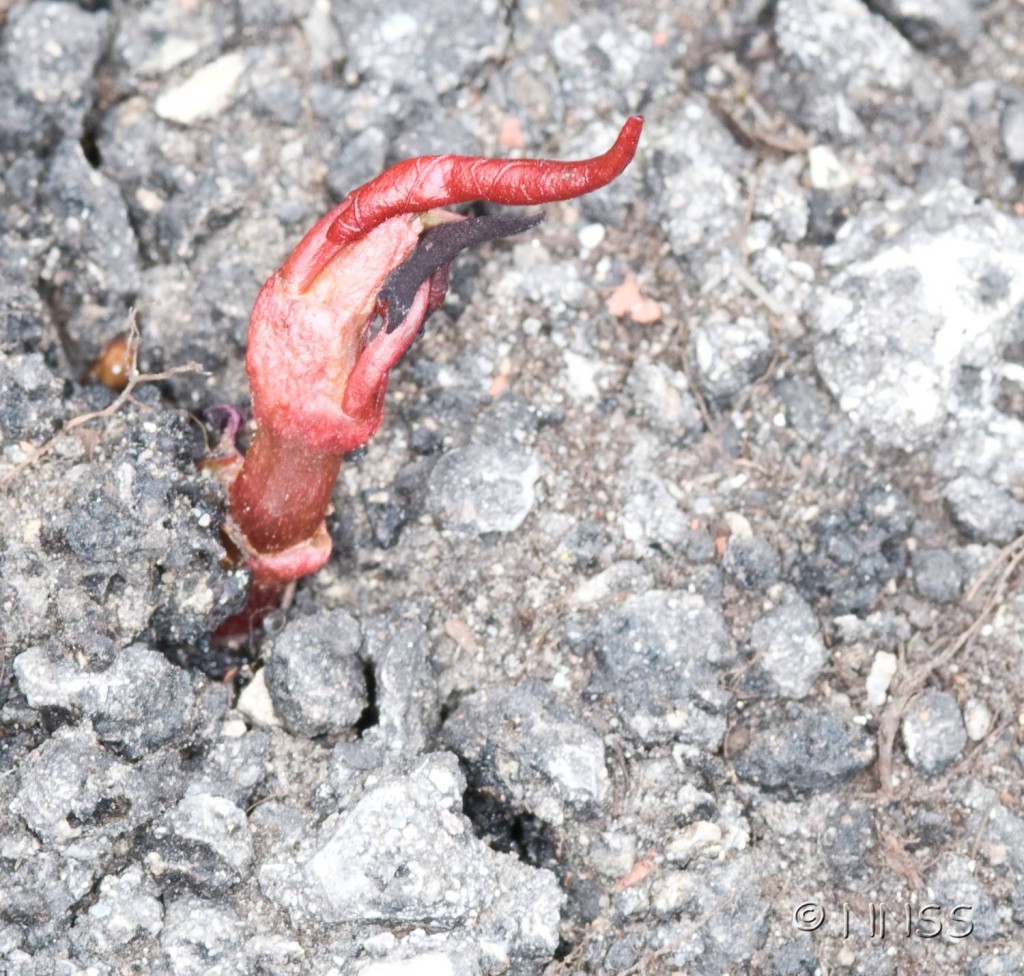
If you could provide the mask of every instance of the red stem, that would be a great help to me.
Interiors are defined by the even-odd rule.
[[[322,524],[342,462],[342,454],[313,449],[299,441],[287,441],[276,437],[271,427],[259,427],[246,454],[241,472],[230,487],[230,510],[233,519],[253,550],[263,555],[279,552],[309,540]]]
[[[570,162],[537,159],[507,160],[454,155],[424,156],[402,161],[350,193],[328,216],[333,218],[327,231],[327,240],[339,246],[347,245],[384,221],[401,213],[419,212],[451,204],[479,200],[508,205],[523,206],[570,199],[604,186],[621,174],[635,154],[643,123],[642,116],[633,116],[626,121],[611,148],[602,155],[585,160]]]

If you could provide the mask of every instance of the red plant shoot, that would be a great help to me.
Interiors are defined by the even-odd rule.
[[[546,160],[509,160],[451,155],[419,157],[400,162],[379,176],[353,191],[329,214],[328,239],[336,243],[349,243],[388,218],[404,212],[480,200],[504,205],[525,206],[571,199],[586,194],[611,182],[621,174],[634,156],[642,130],[643,118],[635,115],[626,121],[613,145],[606,153],[588,160],[569,162]]]
[[[238,559],[252,570],[254,589],[266,592],[319,569],[328,560],[331,544],[324,519],[344,455],[366,443],[381,423],[389,372],[416,338],[426,317],[444,302],[451,259],[463,248],[480,241],[522,233],[542,218],[464,217],[439,207],[474,200],[513,205],[528,205],[574,198],[615,180],[633,158],[642,128],[641,116],[629,118],[608,152],[585,161],[507,160],[447,155],[404,160],[354,191],[316,223],[260,291],[251,316],[246,359],[256,430],[244,459],[233,446],[236,423],[228,424],[217,453],[206,464],[227,484],[229,505],[225,534]]]

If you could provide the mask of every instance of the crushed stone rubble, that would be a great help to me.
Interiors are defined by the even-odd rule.
[[[186,5],[170,0],[117,5],[32,0],[0,7],[0,966],[2,976],[250,976],[512,976],[953,972],[990,976],[1024,970],[1024,816],[1021,812],[1024,465],[1024,6],[939,0],[783,0],[694,5],[683,24],[670,0],[615,5],[316,0]],[[448,300],[391,378],[386,422],[367,449],[344,463],[328,521],[334,555],[257,628],[240,655],[215,646],[210,634],[245,605],[248,572],[224,567],[222,490],[196,467],[211,439],[199,417],[218,402],[249,409],[243,350],[256,291],[304,231],[347,192],[402,156],[449,152],[584,158],[641,110],[646,123],[636,162],[605,191],[549,208],[537,232],[465,253],[453,266]],[[138,369],[167,376],[137,386],[121,407],[84,373],[133,314],[141,335]],[[894,928],[883,941],[869,927],[884,908]]]

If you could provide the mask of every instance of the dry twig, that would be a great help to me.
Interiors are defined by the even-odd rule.
[[[125,387],[113,401],[101,410],[88,412],[77,416],[66,422],[56,434],[42,444],[30,451],[24,459],[0,478],[0,486],[5,486],[21,472],[51,452],[61,437],[93,421],[113,415],[130,399],[134,390],[142,384],[162,381],[183,373],[203,373],[203,366],[192,361],[157,373],[139,373],[137,367],[139,334],[134,310],[129,315],[128,381]]]
[[[987,585],[989,590],[986,600],[971,623],[940,652],[938,644],[933,650],[938,652],[916,668],[901,673],[898,684],[880,718],[878,734],[877,769],[880,793],[887,798],[893,797],[892,775],[895,738],[905,711],[921,692],[927,680],[934,672],[950,663],[956,656],[969,647],[985,623],[1000,605],[1008,582],[1024,560],[1024,534],[1003,548],[980,576],[965,598],[965,603],[971,603]],[[906,660],[901,656],[901,672]],[[992,582],[1001,565],[1002,570]]]

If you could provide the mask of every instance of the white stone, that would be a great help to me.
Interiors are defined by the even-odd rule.
[[[426,953],[404,960],[374,962],[360,971],[360,976],[455,976],[455,970],[452,960],[447,956],[440,953]]]
[[[700,854],[721,846],[722,830],[717,824],[709,821],[696,821],[676,833],[668,843],[665,849],[665,856],[671,862],[684,865]]]
[[[158,96],[154,104],[154,112],[163,119],[187,126],[201,120],[217,116],[228,107],[235,96],[237,84],[245,72],[245,59],[240,52],[232,52],[200,68],[183,82],[167,89]]]
[[[964,719],[966,731],[969,739],[976,742],[983,740],[990,730],[992,722],[992,713],[986,704],[982,701],[972,698],[966,704],[964,711]]]
[[[885,651],[880,651],[876,654],[866,681],[867,702],[874,707],[880,707],[885,704],[889,687],[897,670],[898,662],[896,655]]]
[[[236,707],[238,711],[251,721],[255,726],[264,727],[275,727],[280,725],[280,721],[276,715],[270,695],[266,685],[265,670],[261,668],[254,676],[251,682],[240,691]]]
[[[578,234],[578,239],[582,248],[590,250],[600,245],[604,241],[606,234],[606,229],[602,224],[596,223],[590,223],[581,228]]]
[[[566,349],[563,354],[565,364],[566,390],[573,399],[578,401],[597,399],[601,392],[598,383],[599,376],[607,370],[606,364],[598,360],[591,359]]]
[[[853,184],[853,178],[829,146],[819,145],[811,148],[808,152],[809,173],[811,186],[815,189],[822,190],[836,190]]]

